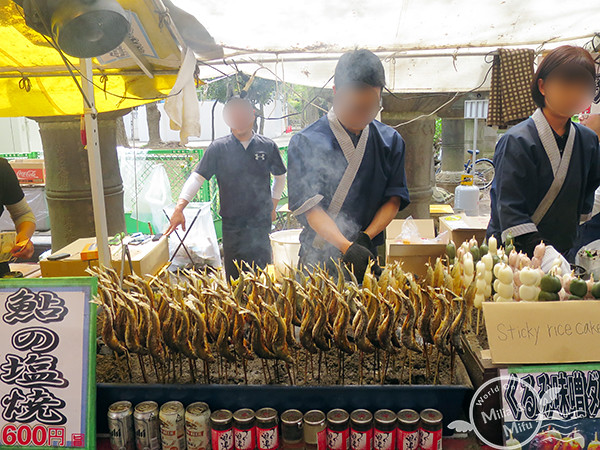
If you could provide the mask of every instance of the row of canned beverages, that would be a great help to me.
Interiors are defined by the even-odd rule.
[[[109,407],[108,418],[112,450],[159,450],[274,450],[283,449],[302,450],[440,450],[442,446],[442,414],[434,409],[425,409],[419,413],[410,409],[404,409],[397,413],[384,409],[372,413],[365,409],[358,409],[349,413],[342,409],[333,409],[326,414],[319,410],[312,410],[305,413],[294,409],[287,410],[280,415],[274,408],[263,408],[256,411],[246,408],[232,412],[223,408],[212,412],[205,402],[194,402],[185,409],[181,402],[171,401],[164,404],[159,408],[157,402],[147,401],[137,404],[134,409],[130,401],[118,401]]]

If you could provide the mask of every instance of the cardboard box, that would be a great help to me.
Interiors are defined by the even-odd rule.
[[[445,204],[430,204],[430,216],[434,221],[435,229],[438,234],[439,232],[439,218],[444,216],[453,215],[454,211],[451,205]]]
[[[89,275],[86,271],[87,267],[99,265],[97,260],[83,261],[81,257],[81,253],[87,245],[96,243],[96,238],[81,238],[54,253],[69,253],[70,257],[55,261],[44,260],[40,261],[41,272],[43,277],[64,277]],[[136,274],[143,277],[154,275],[167,263],[169,258],[168,241],[166,237],[162,237],[159,241],[136,245],[130,245],[129,250],[131,254],[133,270]],[[110,246],[112,266],[120,274],[121,260],[121,245]],[[126,259],[124,274],[130,274],[129,265]]]
[[[426,265],[428,262],[435,263],[436,259],[445,255],[446,243],[405,243],[395,242],[396,237],[401,233],[404,220],[393,220],[386,229],[386,256],[387,262],[399,261],[403,263],[403,269],[423,277],[426,273]],[[421,237],[427,239],[435,238],[434,222],[433,219],[413,219]]]
[[[25,184],[45,184],[45,168],[43,159],[16,159],[9,162],[15,173],[20,183]]]
[[[457,247],[474,237],[480,244],[484,241],[488,224],[490,219],[490,215],[480,216],[467,216],[464,214],[456,214],[458,215],[445,216],[439,218],[439,233],[449,232],[452,240],[454,241]]]
[[[509,302],[505,303],[483,302],[483,308],[486,328],[493,364],[538,364],[561,363],[600,362],[600,301],[583,300],[583,301],[535,302]]]
[[[454,214],[454,210],[451,205],[445,204],[431,204],[430,207],[430,214],[432,218],[438,218],[442,216]]]

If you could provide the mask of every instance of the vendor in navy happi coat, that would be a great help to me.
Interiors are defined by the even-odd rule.
[[[405,153],[404,142],[398,131],[374,119],[381,109],[382,91],[385,85],[385,73],[382,63],[376,55],[366,50],[356,50],[342,55],[335,69],[333,106],[329,113],[293,137],[288,148],[288,165],[289,207],[305,227],[301,235],[300,263],[305,266],[320,265],[335,273],[334,261],[342,260],[361,281],[369,261],[376,258],[376,247],[384,243],[383,231],[400,210],[410,204],[404,167]]]
[[[491,191],[491,219],[487,231],[488,237],[493,235],[503,242],[512,237],[517,250],[532,255],[534,248],[542,241],[552,247],[547,255],[556,255],[567,252],[574,244],[579,223],[588,218],[592,210],[595,190],[600,183],[600,154],[598,136],[588,128],[571,121],[571,117],[583,110],[590,104],[594,94],[595,80],[595,64],[589,53],[582,48],[570,46],[561,46],[549,52],[537,69],[532,86],[533,98],[538,107],[532,117],[509,129],[497,144],[494,159],[496,174]]]

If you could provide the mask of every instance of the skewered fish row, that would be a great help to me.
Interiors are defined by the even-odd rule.
[[[121,281],[113,268],[93,269],[99,281],[98,297],[94,300],[99,306],[98,341],[110,349],[122,370],[121,379],[131,378],[133,355],[137,360],[145,382],[212,382],[228,382],[231,370],[242,370],[247,384],[247,364],[259,359],[266,383],[276,382],[282,372],[290,384],[321,380],[322,364],[329,374],[329,362],[337,360],[338,383],[346,383],[345,358],[359,358],[357,383],[363,383],[365,358],[373,358],[374,380],[386,383],[389,367],[400,368],[400,382],[404,382],[404,368],[408,369],[407,383],[412,383],[412,365],[416,354],[423,356],[427,364],[428,383],[439,380],[440,359],[451,357],[453,363],[455,352],[462,352],[461,340],[476,292],[474,280],[466,285],[462,270],[449,268],[439,258],[421,281],[409,273],[405,273],[399,263],[387,264],[378,280],[368,268],[360,286],[356,279],[347,282],[343,276],[344,268],[339,267],[335,277],[318,267],[310,271],[297,271],[275,283],[264,270],[246,267],[237,280],[227,283],[222,271],[202,272],[186,270],[174,274],[169,272],[148,280],[130,274]],[[435,378],[429,362],[435,352],[437,359]],[[190,366],[184,373],[183,364]]]

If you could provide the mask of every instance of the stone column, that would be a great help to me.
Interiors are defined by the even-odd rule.
[[[405,218],[411,215],[415,218],[430,218],[429,210],[434,182],[433,159],[433,143],[436,115],[431,115],[414,121],[396,128],[406,143],[405,168],[410,195],[411,203],[407,208],[399,213],[398,218]],[[392,127],[420,116],[429,114],[453,96],[446,94],[396,94],[396,96],[384,95],[383,102],[382,121]]]
[[[95,236],[94,221],[87,154],[81,143],[80,116],[55,116],[34,118],[39,124],[44,152],[46,171],[46,195],[48,203],[52,238],[52,250],[56,251],[78,239]],[[123,189],[116,149],[116,119],[129,111],[124,110],[99,114],[98,121],[100,147],[108,228],[109,236],[125,231],[123,201]]]
[[[464,173],[465,149],[465,131],[464,110],[464,97],[455,102],[440,115],[442,119],[442,149],[441,170],[436,176],[436,186],[445,189],[453,194],[456,186],[460,184],[461,175]]]

